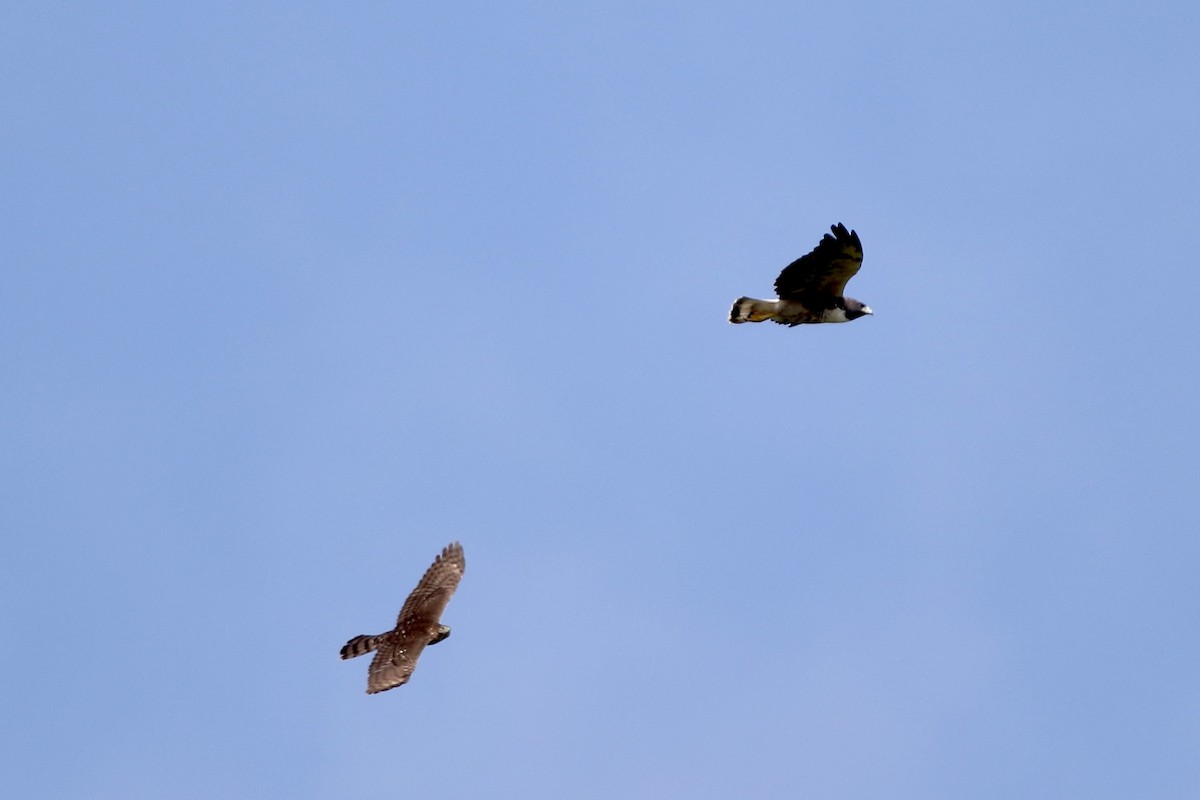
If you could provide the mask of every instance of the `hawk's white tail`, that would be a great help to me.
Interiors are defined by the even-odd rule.
[[[776,311],[777,301],[769,300],[761,300],[748,297],[742,297],[735,301],[730,313],[729,322],[736,324],[746,322],[760,322],[771,318]]]

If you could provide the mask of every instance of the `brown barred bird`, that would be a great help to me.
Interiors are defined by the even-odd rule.
[[[732,323],[772,321],[790,326],[805,324],[847,322],[873,313],[870,307],[855,299],[843,296],[845,285],[859,270],[864,255],[858,234],[839,223],[831,227],[832,235],[826,234],[813,250],[787,266],[776,279],[775,288],[779,300],[764,300],[742,297],[735,301],[728,320]]]
[[[375,636],[360,635],[353,638],[341,649],[341,658],[345,660],[373,651],[377,651],[368,669],[367,693],[372,694],[388,690],[404,684],[408,681],[424,648],[450,636],[451,628],[440,623],[440,618],[465,572],[465,558],[461,544],[454,542],[443,549],[404,603],[394,630]]]

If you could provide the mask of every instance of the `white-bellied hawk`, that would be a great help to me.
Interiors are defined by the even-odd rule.
[[[778,300],[762,300],[743,296],[734,302],[729,318],[730,323],[771,321],[791,326],[803,324],[847,322],[873,313],[870,307],[853,298],[842,296],[846,284],[859,270],[864,255],[858,234],[839,223],[831,227],[832,235],[826,234],[812,251],[793,262],[782,271],[774,283]]]

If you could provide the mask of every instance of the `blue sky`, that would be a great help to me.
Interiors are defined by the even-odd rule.
[[[2,130],[0,469],[1,762],[13,797],[347,797],[382,792],[450,798],[837,798],[1194,797],[1200,792],[1200,586],[1196,252],[1200,252],[1200,98],[1196,84],[1200,7],[1184,3],[859,3],[814,7],[780,3],[252,4],[13,4],[0,13]],[[778,271],[840,220],[860,233],[867,256],[849,290],[877,313],[847,326],[727,325],[734,297],[767,294]],[[464,542],[468,571],[445,617],[455,635],[425,655],[409,686],[367,697],[364,664],[336,658],[348,637],[385,630],[431,558],[452,539]]]

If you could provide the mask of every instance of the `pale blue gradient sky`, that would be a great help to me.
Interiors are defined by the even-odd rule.
[[[10,4],[0,15],[1,193],[0,572],[0,762],[14,798],[438,797],[443,798],[1193,798],[1200,795],[1200,470],[1197,465],[1200,211],[1200,7],[1193,3],[634,3],[462,4]],[[768,293],[776,273],[839,220],[861,233],[867,260],[850,288],[877,316],[847,325],[790,329],[725,323],[734,296]],[[433,555],[454,538],[464,542],[469,570],[445,618],[456,634],[426,654],[410,685],[375,698],[364,695],[366,664],[336,659],[347,637],[385,629]]]

